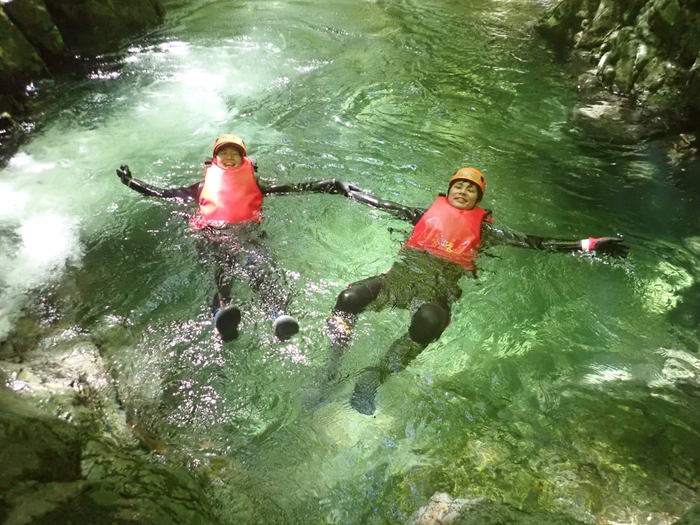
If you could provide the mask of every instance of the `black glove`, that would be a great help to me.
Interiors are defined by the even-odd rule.
[[[116,171],[116,172],[120,179],[123,184],[129,186],[133,178],[133,177],[129,169],[128,165],[121,165]]]
[[[594,251],[598,254],[605,254],[625,258],[629,250],[629,246],[625,245],[622,239],[614,237],[604,237],[602,238],[593,238],[585,239],[581,241],[583,251],[589,252]]]
[[[336,193],[348,196],[351,191],[357,192],[361,192],[361,189],[355,185],[346,181],[339,179],[334,179],[334,188]]]

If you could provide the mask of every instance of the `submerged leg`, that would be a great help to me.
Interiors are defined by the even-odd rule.
[[[342,350],[348,346],[351,338],[353,328],[357,319],[357,315],[337,310],[333,310],[326,321],[327,333],[331,341],[332,355],[342,354]]]
[[[384,379],[384,375],[379,368],[366,368],[362,373],[356,382],[350,398],[350,404],[353,409],[361,414],[372,415],[376,409],[375,400],[376,392]]]
[[[439,338],[442,332],[449,323],[450,311],[445,301],[435,301],[421,306],[413,316],[408,333],[395,341],[383,358],[379,366],[366,368],[357,381],[350,399],[351,406],[357,411],[363,414],[370,415],[376,410],[375,400],[376,393],[379,387],[389,376],[402,370],[431,342]]]
[[[238,337],[238,327],[241,317],[240,309],[232,304],[232,291],[234,282],[243,282],[256,292],[266,313],[270,316],[276,336],[282,339],[287,339],[298,332],[299,326],[297,320],[286,314],[290,299],[285,275],[277,269],[271,257],[256,231],[247,227],[227,229],[223,231],[208,232],[203,239],[207,243],[203,246],[202,254],[207,262],[214,262],[216,267],[215,276],[217,291],[212,303],[212,309],[217,329],[225,342]]]
[[[420,344],[426,345],[433,341],[437,340],[449,323],[450,319],[450,309],[445,300],[439,300],[424,304],[415,312],[412,318],[409,333],[410,338]]]
[[[231,304],[231,281],[232,283],[231,261],[227,261],[225,257],[219,260],[215,274],[215,279],[217,290],[212,301],[212,312],[215,322],[216,328],[224,342],[228,342],[237,338],[239,334],[239,326],[241,318],[241,312],[239,308]]]
[[[327,320],[327,333],[331,342],[330,352],[325,366],[317,372],[315,380],[316,386],[321,390],[321,398],[325,395],[326,390],[339,379],[339,368],[345,351],[350,341],[353,327],[357,318],[357,314],[366,308],[370,303],[376,299],[384,283],[384,274],[350,284],[347,288],[338,295],[335,306]]]
[[[317,372],[316,377],[316,384],[324,388],[341,379],[339,371],[346,348],[346,345],[336,339],[334,342],[332,338],[333,343],[331,345],[327,361],[324,367]]]
[[[285,274],[278,269],[267,249],[259,243],[247,250],[241,264],[242,274],[249,285],[258,295],[265,311],[272,321],[272,325],[275,336],[281,340],[287,340],[299,331],[298,321],[288,313],[289,304],[291,300],[288,283]]]
[[[350,399],[350,405],[357,411],[363,414],[369,415],[373,414],[376,408],[375,401],[376,392],[383,382],[392,374],[402,370],[427,346],[413,341],[407,333],[394,342],[378,366],[364,369],[357,381]]]
[[[376,299],[384,285],[386,275],[382,274],[350,284],[347,288],[340,293],[330,317],[327,321],[328,334],[334,347],[336,346],[342,348],[348,345],[357,315]]]

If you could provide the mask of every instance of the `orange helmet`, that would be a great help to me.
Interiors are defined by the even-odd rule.
[[[247,153],[246,147],[244,142],[239,136],[232,134],[223,134],[216,140],[213,149],[213,156],[216,156],[218,150],[225,146],[233,146],[245,157]]]
[[[477,169],[469,167],[464,167],[456,171],[450,179],[448,187],[448,192],[451,187],[456,181],[461,180],[469,181],[475,183],[479,188],[481,192],[480,198],[483,198],[485,191],[486,183],[483,174]]]

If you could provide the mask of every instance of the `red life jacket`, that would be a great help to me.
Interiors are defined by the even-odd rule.
[[[446,198],[440,195],[425,213],[415,227],[405,246],[428,252],[437,257],[452,261],[469,269],[473,269],[472,261],[477,255],[481,237],[481,227],[484,220],[491,221],[490,215],[487,219],[488,211],[478,207],[471,210],[461,210],[451,205]]]
[[[199,206],[197,214],[190,222],[191,226],[196,229],[201,229],[209,225],[220,225],[250,222],[261,222],[263,195],[255,179],[253,165],[248,157],[244,157],[241,165],[235,168],[225,169],[218,166],[215,160],[205,170],[204,184],[199,199]]]

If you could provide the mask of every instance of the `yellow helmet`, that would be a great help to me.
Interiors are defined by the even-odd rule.
[[[215,157],[219,149],[224,146],[233,146],[245,157],[247,153],[246,147],[244,141],[238,136],[234,134],[223,134],[216,140],[213,149],[213,156]]]
[[[480,199],[483,198],[485,191],[486,183],[483,174],[477,169],[469,167],[464,167],[456,171],[451,178],[448,185],[448,192],[451,187],[456,181],[461,180],[469,181],[475,183],[481,191]]]

